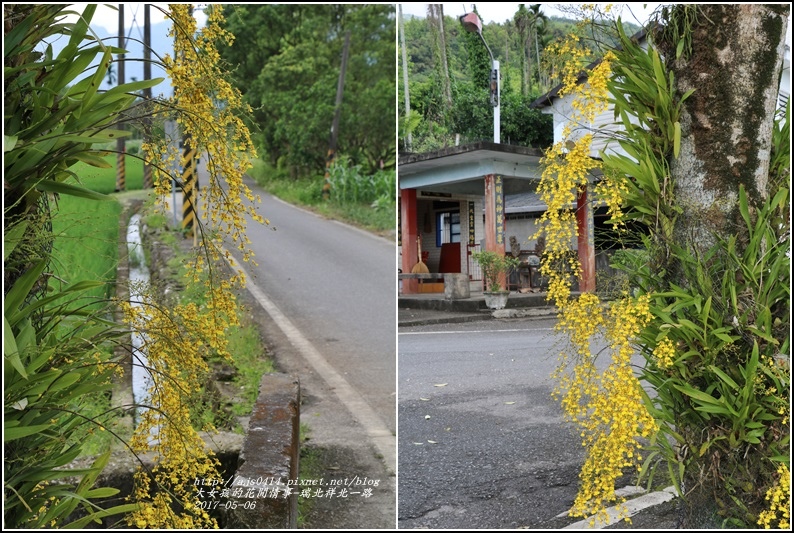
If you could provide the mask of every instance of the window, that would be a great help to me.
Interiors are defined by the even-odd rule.
[[[440,248],[442,244],[449,243],[457,243],[461,242],[461,235],[460,212],[455,212],[437,213],[436,236],[436,246]]]

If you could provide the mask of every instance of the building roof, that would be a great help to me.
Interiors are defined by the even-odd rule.
[[[540,149],[483,141],[476,143],[445,148],[437,151],[418,154],[407,154],[399,156],[398,177],[401,189],[414,189],[442,193],[470,195],[480,195],[484,193],[483,177],[492,174],[502,177],[506,194],[531,190],[533,185],[540,177],[539,161],[544,155]]]

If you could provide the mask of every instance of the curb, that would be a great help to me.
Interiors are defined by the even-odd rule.
[[[467,323],[479,321],[485,321],[493,319],[537,319],[552,318],[556,316],[556,309],[547,307],[541,308],[510,308],[498,310],[490,312],[483,311],[476,313],[452,315],[441,312],[434,312],[431,310],[425,310],[426,317],[398,319],[398,327],[408,327],[428,325],[451,324]],[[415,309],[401,309],[398,311],[408,312],[419,311]],[[431,316],[435,314],[440,316]]]
[[[634,517],[640,513],[671,501],[677,497],[675,488],[671,486],[659,491],[647,493],[639,488],[640,495],[635,498],[631,498],[626,500],[623,505],[627,517]],[[607,517],[605,522],[597,523],[590,525],[590,519],[581,520],[567,525],[561,529],[604,529],[618,524],[623,520],[620,518],[621,512],[617,505],[606,509]],[[636,489],[626,491],[626,495],[637,494],[636,487],[626,487],[623,489]],[[560,518],[568,513],[564,513],[557,517]]]
[[[428,318],[423,318],[400,320],[398,322],[398,327],[405,327],[429,325],[450,324],[468,323],[473,322],[489,320],[492,318],[490,314],[484,314],[476,315],[452,316]]]

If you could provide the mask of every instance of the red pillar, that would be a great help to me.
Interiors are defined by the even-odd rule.
[[[418,233],[417,206],[417,191],[414,189],[401,189],[400,194],[400,203],[401,243],[402,253],[401,268],[403,273],[410,273],[419,260],[417,243]],[[419,285],[418,280],[406,279],[402,281],[402,294],[415,294],[419,292]]]
[[[491,174],[484,176],[485,184],[485,247],[486,251],[492,251],[504,256],[505,250],[504,227],[504,200],[503,187],[501,177]],[[500,284],[503,291],[506,287],[506,280],[503,275],[500,279]]]
[[[578,238],[578,256],[581,267],[581,275],[579,287],[581,292],[594,292],[596,287],[595,272],[595,263],[594,240],[593,236],[594,226],[592,211],[588,197],[587,189],[585,188],[579,192],[577,199],[577,209],[576,213]]]

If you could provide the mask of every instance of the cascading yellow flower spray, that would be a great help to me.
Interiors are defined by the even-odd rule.
[[[591,517],[590,525],[607,519],[606,506],[623,502],[615,495],[615,483],[625,468],[641,466],[638,437],[649,437],[656,429],[656,423],[643,404],[640,383],[632,371],[630,359],[634,352],[633,341],[651,318],[648,297],[624,298],[607,306],[594,293],[585,293],[576,298],[571,296],[571,276],[580,273],[580,266],[572,250],[572,242],[577,235],[575,214],[570,207],[576,203],[578,193],[588,187],[593,171],[600,168],[599,162],[590,156],[594,136],[589,132],[581,134],[577,128],[588,128],[608,106],[607,84],[615,56],[609,51],[589,73],[585,84],[579,82],[583,59],[586,55],[578,44],[578,38],[574,35],[558,48],[569,59],[562,71],[563,81],[559,96],[571,95],[571,119],[564,128],[561,140],[549,149],[542,160],[543,170],[539,191],[548,208],[542,218],[546,246],[542,272],[549,280],[548,299],[559,308],[557,331],[566,334],[570,340],[569,347],[560,354],[559,365],[553,376],[557,383],[554,395],[561,403],[566,419],[578,425],[587,455],[580,474],[580,490],[570,512],[572,516]],[[607,174],[594,188],[595,195],[606,203],[614,220],[620,220],[624,184],[619,180],[611,180]],[[595,362],[596,354],[591,352],[590,340],[601,334],[610,344],[611,361],[605,371],[598,372]],[[621,516],[629,520],[624,507]]]
[[[253,207],[259,201],[243,182],[243,176],[255,154],[249,132],[239,115],[250,111],[242,102],[239,92],[224,78],[216,42],[231,42],[233,36],[222,29],[222,9],[210,6],[205,27],[199,31],[188,4],[169,5],[175,54],[162,60],[174,87],[174,97],[162,108],[175,118],[183,135],[189,136],[192,146],[207,159],[209,182],[203,185],[203,216],[211,227],[211,233],[199,224],[202,237],[200,246],[191,260],[187,284],[204,284],[205,305],[188,304],[162,305],[150,290],[144,308],[121,304],[125,319],[132,329],[142,333],[153,383],[149,391],[151,407],[142,413],[130,446],[137,453],[150,453],[155,467],[149,472],[141,468],[136,474],[133,498],[141,508],[127,517],[128,524],[140,528],[173,528],[186,529],[217,528],[216,520],[197,504],[197,483],[219,481],[218,462],[197,431],[213,427],[194,428],[191,424],[190,403],[208,374],[207,356],[211,354],[229,358],[225,333],[229,327],[238,325],[233,289],[245,286],[245,281],[240,273],[223,280],[210,266],[220,259],[223,239],[228,237],[242,253],[245,261],[253,260],[245,232],[247,216],[258,223],[269,223]],[[172,177],[162,170],[178,159],[179,155],[165,138],[143,145],[147,159],[155,163],[155,185],[158,198],[167,199]]]

